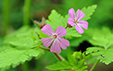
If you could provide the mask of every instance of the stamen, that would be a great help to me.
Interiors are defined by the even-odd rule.
[[[57,35],[53,35],[55,40],[56,37],[57,39]]]
[[[78,22],[76,18],[76,21],[74,18],[74,23],[77,25]]]

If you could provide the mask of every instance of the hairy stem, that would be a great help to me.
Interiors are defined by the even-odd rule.
[[[58,60],[60,61],[64,61],[66,59],[64,58],[60,55],[56,53],[53,53]],[[50,49],[46,49],[42,47],[38,46],[37,47],[47,51],[50,51]],[[71,67],[70,69],[67,70],[72,71]],[[50,48],[50,47],[49,46],[49,48]]]
[[[93,71],[99,62],[101,60],[97,60],[97,61],[92,67],[89,71]]]
[[[65,60],[62,56],[56,53],[53,53],[58,60],[61,61]],[[42,47],[39,46],[37,47],[47,51],[50,51],[50,49],[46,49]]]
[[[50,51],[50,49],[46,49],[42,47],[38,46],[37,47],[47,51]]]
[[[58,60],[60,61],[64,61],[65,59],[60,55],[56,53],[53,53]],[[71,67],[70,69],[67,70],[72,71]]]
[[[56,53],[53,53],[58,60],[60,61],[64,61],[65,59],[60,55]]]

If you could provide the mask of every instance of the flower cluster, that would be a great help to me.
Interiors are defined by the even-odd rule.
[[[62,38],[60,37],[64,37],[66,34],[67,33],[65,28],[61,26],[58,27],[54,33],[52,27],[48,24],[47,24],[42,28],[42,32],[45,34],[51,36],[47,38],[42,38],[41,41],[42,41],[44,46],[46,47],[50,47],[50,51],[56,53],[61,53],[61,47],[63,49],[67,49],[67,46],[71,45],[70,44],[68,40]],[[77,11],[77,15],[76,17],[75,12],[73,8],[72,7],[69,11],[69,15],[70,17],[68,19],[68,24],[69,24],[73,27],[74,25],[78,33],[82,34],[83,32],[84,34],[84,30],[83,31],[82,27],[85,29],[88,29],[88,22],[86,21],[81,21],[82,17],[83,19],[85,15],[81,10],[78,9]]]

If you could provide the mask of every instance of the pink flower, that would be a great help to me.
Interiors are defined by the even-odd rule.
[[[84,30],[83,31],[82,27],[85,29],[88,29],[88,22],[86,21],[81,21],[82,17],[83,19],[85,15],[81,10],[78,9],[77,11],[77,15],[76,17],[75,12],[73,8],[72,7],[69,11],[69,14],[70,18],[68,18],[68,22],[71,26],[75,26],[76,29],[78,33],[82,34],[83,32],[84,34]]]
[[[71,45],[70,44],[68,40],[67,40],[60,37],[64,37],[66,34],[67,33],[64,27],[60,26],[56,29],[55,34],[53,31],[52,27],[48,24],[46,25],[42,28],[42,32],[45,34],[51,36],[47,38],[42,38],[41,41],[42,41],[44,46],[47,47],[49,47],[52,42],[54,43],[51,45],[50,51],[56,53],[61,53],[61,51],[60,47],[63,49],[67,49],[67,46]]]

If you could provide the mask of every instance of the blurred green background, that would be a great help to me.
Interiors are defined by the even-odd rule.
[[[68,14],[68,10],[71,8],[74,8],[75,10],[80,9],[84,8],[82,7],[87,7],[92,5],[97,4],[97,8],[92,16],[90,20],[88,20],[89,24],[89,28],[98,28],[98,29],[102,27],[102,26],[106,26],[110,28],[111,29],[113,29],[113,0],[0,0],[0,45],[2,45],[3,37],[14,32],[14,31],[18,29],[24,25],[29,25],[30,27],[34,26],[33,21],[32,23],[31,18],[38,21],[41,21],[42,17],[46,17],[44,18],[48,19],[48,15],[49,15],[52,9],[54,9],[60,13],[61,15],[65,15]],[[34,57],[30,62],[25,62],[22,66],[22,64],[15,68],[11,68],[6,71],[50,71],[46,69],[45,70],[45,66],[52,64],[52,63],[57,61],[53,55],[48,52],[45,52],[48,54],[42,55],[40,59],[36,60]],[[109,70],[111,65],[109,67],[109,64],[107,68],[104,67],[103,69],[105,70],[94,70],[96,71],[112,71],[110,70]],[[82,44],[86,43],[85,46],[87,45],[91,46],[90,44],[82,41],[83,42],[79,42]],[[99,68],[99,66],[103,66],[100,64],[96,67]],[[81,47],[79,43],[77,46],[80,47]],[[83,49],[77,49],[80,50],[85,50]],[[66,56],[64,54],[62,55]],[[65,53],[66,51],[63,52]]]

